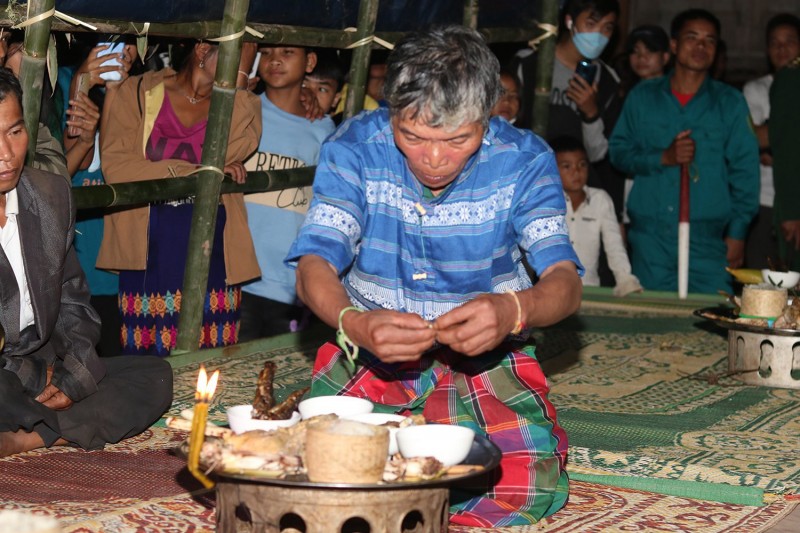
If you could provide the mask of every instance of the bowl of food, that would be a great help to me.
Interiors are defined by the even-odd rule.
[[[302,419],[307,419],[317,416],[329,414],[334,414],[341,418],[372,412],[373,408],[373,404],[368,400],[350,396],[319,396],[313,398],[305,399],[298,404],[298,409]]]
[[[391,456],[398,453],[398,448],[396,436],[401,424],[407,420],[407,417],[395,414],[379,413],[370,412],[346,417],[347,419],[369,424],[386,427],[389,431],[390,438],[388,454]]]
[[[399,451],[404,458],[420,457],[434,457],[446,467],[461,463],[469,454],[475,435],[473,430],[466,427],[447,424],[426,424],[406,427],[399,429],[396,436]]]
[[[249,431],[260,430],[269,431],[283,427],[289,427],[299,422],[301,418],[299,411],[293,411],[290,419],[264,420],[252,418],[253,405],[237,405],[228,408],[226,412],[229,425],[235,434],[240,434]]]
[[[766,269],[762,270],[763,281],[772,285],[786,289],[791,289],[795,287],[800,279],[800,272],[792,271],[785,272]]]

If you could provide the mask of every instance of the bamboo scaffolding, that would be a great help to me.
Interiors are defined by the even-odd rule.
[[[27,161],[32,161],[34,157],[39,127],[39,118],[41,107],[41,99],[47,52],[50,36],[50,29],[52,17],[47,17],[28,26],[25,31],[19,79],[23,90],[23,105],[25,125],[29,135],[27,154]],[[29,0],[29,18],[33,18],[49,11],[54,8],[55,0]]]
[[[135,182],[78,187],[71,190],[78,210],[141,204],[156,201],[167,201],[193,196],[198,187],[199,175]],[[240,185],[228,179],[224,180],[221,185],[221,193],[234,193],[269,192],[312,185],[316,166],[285,170],[263,171],[249,171],[246,183]]]
[[[556,37],[552,36],[543,40],[539,45],[536,69],[536,83],[534,91],[532,130],[540,136],[545,136],[548,123],[556,42]],[[542,24],[549,24],[558,27],[558,0],[542,0],[540,20]]]
[[[224,167],[236,87],[236,79],[240,58],[242,41],[241,37],[222,41],[219,46],[218,59],[201,161],[203,166],[214,167],[214,170],[203,170],[199,173],[188,246],[188,254],[184,273],[182,306],[179,318],[178,335],[174,352],[179,353],[197,349],[202,327],[202,318],[221,187],[223,176],[220,169]],[[235,35],[244,30],[249,0],[226,0],[220,37]]]
[[[371,46],[364,46],[355,47],[351,61],[348,88],[345,102],[344,117],[348,118],[353,116],[363,109],[363,105],[369,65]],[[378,9],[378,0],[361,0],[359,7],[357,32],[355,32],[356,42],[370,37],[374,34]]]
[[[478,25],[479,5],[479,0],[465,0],[464,5],[463,25],[473,29],[477,29]]]

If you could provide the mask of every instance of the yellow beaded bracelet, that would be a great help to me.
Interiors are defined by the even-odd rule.
[[[521,304],[517,295],[515,291],[509,290],[505,292],[512,296],[516,304],[518,314],[516,324],[514,329],[509,333],[513,335],[518,335],[525,329],[525,325],[523,321],[523,317]]]
[[[363,310],[353,306],[349,306],[342,309],[339,314],[338,321],[338,328],[336,334],[336,339],[337,343],[344,353],[351,371],[355,369],[355,360],[357,359],[359,351],[359,347],[353,343],[343,329],[343,325],[342,323],[344,314],[349,311],[363,312]]]

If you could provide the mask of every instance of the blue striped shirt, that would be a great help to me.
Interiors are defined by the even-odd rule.
[[[322,147],[313,188],[313,198],[305,222],[285,261],[295,267],[300,257],[311,254],[322,257],[338,270],[352,303],[366,309],[383,308],[416,313],[429,321],[485,292],[521,291],[533,285],[521,261],[524,252],[533,268],[538,274],[559,261],[570,260],[583,270],[570,243],[565,222],[565,200],[553,154],[545,143],[529,131],[519,130],[500,119],[492,119],[478,151],[470,158],[459,177],[439,196],[425,200],[422,186],[409,169],[404,156],[396,147],[387,109],[362,114],[342,125]]]

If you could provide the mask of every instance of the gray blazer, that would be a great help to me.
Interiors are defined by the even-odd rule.
[[[18,223],[23,260],[36,324],[28,328],[15,339],[7,335],[6,344],[0,354],[0,367],[15,373],[25,388],[26,393],[34,397],[45,388],[47,365],[55,366],[51,382],[75,402],[79,401],[95,392],[98,384],[105,374],[105,365],[94,350],[100,336],[100,318],[89,303],[90,293],[73,245],[75,213],[70,184],[63,176],[25,167],[17,187],[19,203]],[[6,256],[0,248],[0,271],[5,271],[5,276],[0,276],[0,322],[8,333],[14,317],[18,320],[19,311],[9,304],[9,283],[3,283],[11,269]]]

